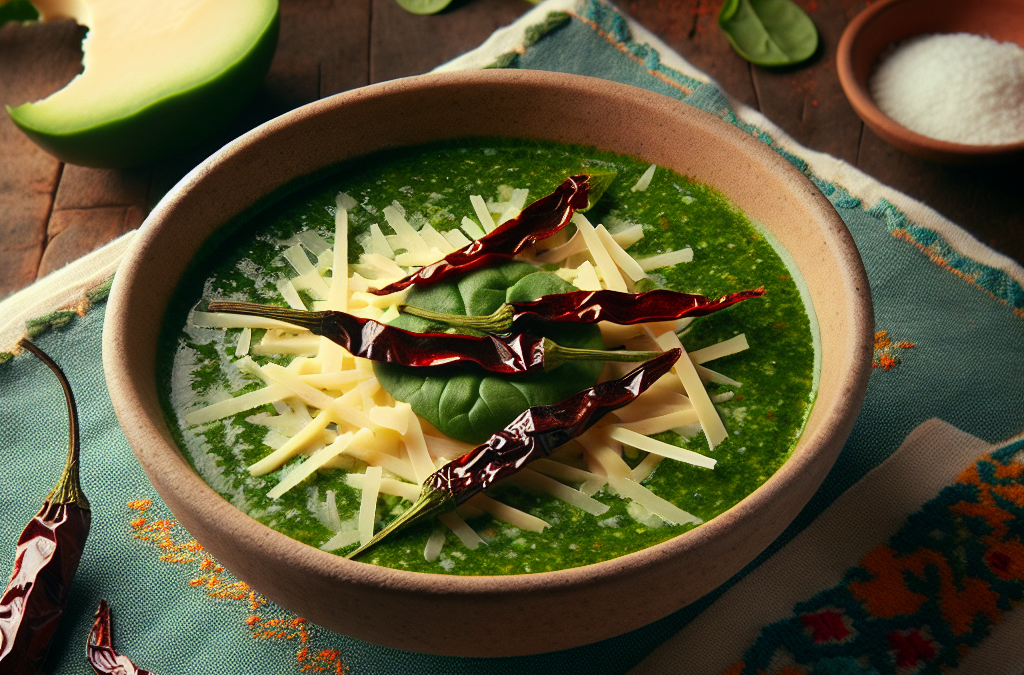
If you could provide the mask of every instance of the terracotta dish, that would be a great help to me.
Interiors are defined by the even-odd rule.
[[[116,277],[108,306],[103,347],[104,365],[117,416],[134,451],[160,495],[189,532],[237,576],[274,601],[319,625],[363,640],[405,650],[463,656],[519,655],[569,648],[618,635],[668,615],[722,584],[764,550],[798,514],[830,470],[860,410],[871,368],[873,321],[867,279],[851,235],[830,204],[806,178],[767,146],[717,118],[662,95],[602,80],[541,72],[490,70],[402,79],[352,91],[307,105],[261,126],[222,149],[185,177],[157,206],[139,232]],[[467,577],[412,573],[351,561],[299,543],[260,524],[232,506],[198,478],[171,439],[157,395],[156,346],[166,306],[178,280],[203,242],[226,221],[289,182],[345,160],[385,148],[467,136],[517,136],[591,145],[637,156],[712,185],[772,233],[789,250],[807,283],[820,328],[822,358],[820,390],[806,429],[790,459],[769,481],[728,512],[671,541],[612,561],[563,571],[515,576]]]
[[[1024,142],[998,145],[969,145],[937,140],[909,130],[888,117],[876,106],[869,93],[867,83],[879,57],[889,45],[917,35],[935,33],[974,33],[1003,42],[1012,41],[1024,47],[1024,0],[883,0],[862,11],[846,28],[838,44],[836,60],[839,79],[846,95],[857,114],[880,138],[906,153],[932,161],[949,164],[976,164],[1024,155]]]

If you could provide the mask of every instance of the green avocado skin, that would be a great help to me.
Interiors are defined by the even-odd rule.
[[[210,80],[156,101],[130,115],[88,128],[66,133],[54,133],[32,127],[22,117],[33,103],[7,109],[14,123],[36,143],[52,155],[67,163],[98,168],[124,168],[145,164],[184,149],[208,137],[234,117],[258,90],[269,68],[276,49],[280,22],[280,7],[275,5],[274,14],[261,34],[246,54]]]

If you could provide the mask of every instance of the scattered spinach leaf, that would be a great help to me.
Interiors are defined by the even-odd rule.
[[[530,406],[553,404],[595,384],[603,366],[598,360],[565,363],[551,372],[519,376],[501,376],[468,366],[447,366],[435,368],[415,368],[375,362],[374,369],[379,382],[395,399],[409,403],[415,412],[450,437],[477,445],[504,427]],[[534,300],[542,295],[575,290],[573,286],[553,273],[541,271],[527,263],[514,262],[478,271],[460,278],[410,290],[406,303],[439,312],[472,315],[489,315],[507,300]],[[599,330],[596,326],[550,324],[537,331],[563,346],[598,349],[604,348]],[[403,313],[392,325],[419,332],[439,332],[452,329],[447,326]]]
[[[452,0],[396,0],[401,7],[411,13],[422,15],[434,14],[440,12],[450,4]]]
[[[18,21],[20,22],[37,20],[39,16],[38,12],[33,5],[26,0],[14,0],[6,4],[0,3],[0,25],[8,21]]]
[[[813,22],[807,14],[791,0],[725,0],[719,14],[718,23],[727,36],[735,51],[748,61],[763,66],[779,66],[796,64],[809,58],[815,52],[818,42],[818,34]]]

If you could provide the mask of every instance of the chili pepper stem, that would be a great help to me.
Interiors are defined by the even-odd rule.
[[[492,314],[484,316],[469,316],[434,312],[430,310],[411,305],[402,304],[397,307],[400,312],[430,320],[445,323],[452,326],[473,329],[492,334],[503,334],[511,330],[515,313],[514,308],[508,304],[503,304]]]
[[[603,350],[574,348],[561,346],[545,337],[544,342],[544,358],[545,370],[551,370],[564,363],[573,361],[594,360],[624,362],[640,362],[649,360],[660,356],[663,352],[655,351]]]
[[[372,537],[368,542],[345,556],[349,559],[353,559],[396,531],[415,520],[423,519],[437,515],[455,506],[455,500],[452,494],[442,489],[424,486],[418,499],[413,505]]]
[[[58,365],[41,349],[26,338],[19,341],[19,346],[29,351],[42,361],[54,374],[58,380],[65,395],[69,419],[69,439],[66,463],[59,481],[46,498],[48,503],[74,504],[84,509],[89,509],[90,505],[81,487],[79,463],[80,457],[80,435],[76,405],[72,389],[65,375]]]
[[[209,311],[247,315],[283,321],[308,330],[315,334],[320,335],[322,331],[322,325],[325,314],[321,312],[311,312],[303,310],[244,302],[211,301],[208,306]]]

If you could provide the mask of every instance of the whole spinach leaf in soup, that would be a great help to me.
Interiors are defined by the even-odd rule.
[[[515,376],[500,376],[469,365],[417,368],[379,363],[373,365],[380,384],[396,399],[409,403],[415,412],[452,438],[475,444],[481,443],[508,424],[528,407],[553,404],[595,384],[603,366],[601,361],[581,361],[566,363],[549,372]],[[541,271],[527,263],[513,262],[471,273],[461,278],[410,290],[405,303],[438,312],[475,316],[492,314],[504,302],[534,300],[544,295],[572,291],[576,288],[553,273]],[[594,325],[559,325],[544,322],[531,329],[563,346],[592,349],[603,349],[600,330]],[[447,325],[403,314],[390,325],[417,332],[444,332],[454,330]],[[470,330],[461,330],[468,334],[481,334]]]

